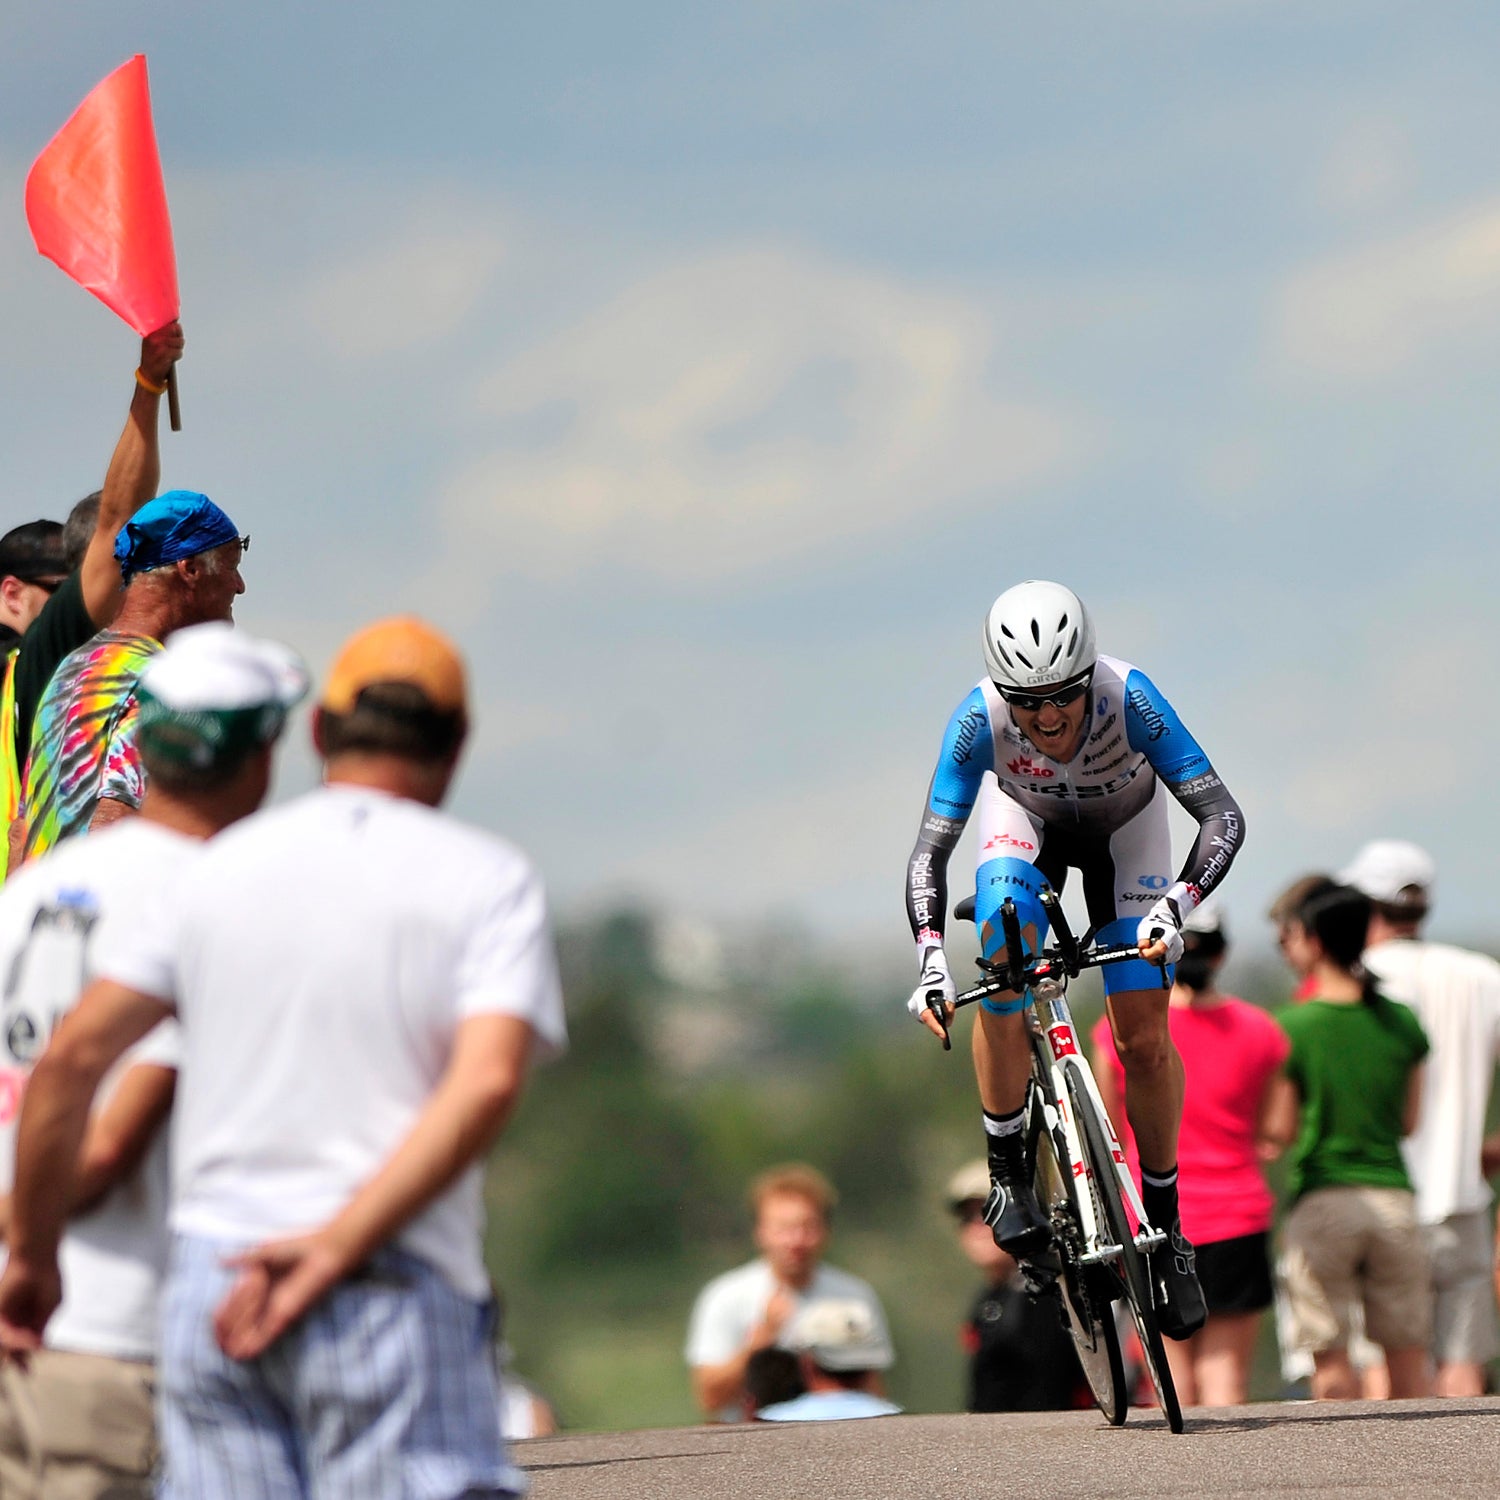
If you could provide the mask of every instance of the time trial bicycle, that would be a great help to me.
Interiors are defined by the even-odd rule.
[[[1032,1061],[1025,1127],[1037,1198],[1049,1220],[1053,1238],[1046,1249],[1022,1259],[1022,1272],[1035,1295],[1056,1295],[1093,1399],[1112,1426],[1125,1423],[1130,1397],[1115,1306],[1122,1302],[1128,1309],[1157,1399],[1173,1433],[1183,1432],[1183,1420],[1159,1326],[1156,1307],[1163,1293],[1150,1269],[1150,1254],[1167,1245],[1167,1234],[1150,1224],[1077,1034],[1067,999],[1067,983],[1084,969],[1141,957],[1137,946],[1095,947],[1092,930],[1079,942],[1065,920],[1057,893],[1047,887],[1039,894],[1055,944],[1028,957],[1013,900],[1007,898],[999,911],[1006,946],[1003,959],[976,961],[987,977],[955,999],[958,1007],[1004,992],[1026,993]],[[960,902],[954,913],[960,920],[974,920],[973,897]],[[941,1026],[945,1019],[939,991],[927,998]]]

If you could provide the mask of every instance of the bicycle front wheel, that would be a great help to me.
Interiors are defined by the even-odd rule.
[[[1093,1186],[1095,1204],[1102,1210],[1103,1223],[1111,1239],[1122,1247],[1117,1272],[1142,1348],[1143,1357],[1159,1403],[1173,1433],[1183,1432],[1183,1418],[1157,1321],[1147,1265],[1135,1242],[1117,1178],[1113,1152],[1108,1143],[1108,1134],[1093,1099],[1070,1069],[1067,1076],[1067,1087]]]
[[[1129,1400],[1121,1347],[1113,1313],[1113,1292],[1107,1291],[1108,1279],[1081,1264],[1083,1249],[1082,1230],[1068,1185],[1076,1180],[1066,1156],[1065,1144],[1043,1126],[1037,1136],[1034,1149],[1034,1184],[1039,1200],[1050,1217],[1059,1265],[1055,1291],[1086,1382],[1098,1408],[1112,1426],[1125,1423]]]

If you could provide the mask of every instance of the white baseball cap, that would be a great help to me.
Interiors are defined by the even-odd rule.
[[[1414,843],[1398,840],[1375,840],[1362,847],[1353,860],[1337,877],[1340,882],[1353,887],[1374,901],[1392,905],[1426,906],[1435,881],[1436,869],[1431,856]],[[1408,889],[1414,887],[1422,893],[1421,899],[1415,899]]]
[[[144,668],[137,687],[140,744],[144,750],[166,760],[203,768],[234,759],[253,747],[270,743],[280,734],[289,711],[306,692],[310,679],[295,653],[277,643],[256,639],[224,622],[210,622],[176,631]]]
[[[886,1336],[878,1326],[871,1310],[864,1302],[851,1299],[824,1299],[806,1303],[794,1316],[782,1340],[784,1346],[796,1352],[806,1353],[817,1367],[831,1371],[885,1370],[894,1363],[894,1353]]]

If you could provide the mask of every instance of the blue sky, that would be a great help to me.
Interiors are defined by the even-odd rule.
[[[56,512],[97,482],[128,398],[134,339],[31,249],[19,205],[25,167],[91,85],[135,50],[149,56],[191,351],[181,373],[186,431],[166,438],[166,482],[208,489],[255,538],[241,623],[294,642],[320,668],[353,625],[394,608],[420,609],[459,634],[474,663],[481,724],[456,806],[534,851],[564,912],[633,891],[755,926],[793,912],[824,934],[906,961],[900,876],[944,720],[979,672],[978,625],[993,594],[1028,575],[1063,578],[1091,604],[1103,646],[1155,676],[1246,806],[1248,843],[1224,899],[1248,936],[1280,883],[1386,832],[1423,841],[1441,865],[1438,930],[1480,938],[1497,931],[1489,891],[1500,826],[1494,794],[1495,487],[1500,474],[1500,177],[1495,164],[1500,17],[1491,6],[1144,0],[1068,7],[849,4],[256,7],[108,4],[11,5],[0,21],[0,249],[11,337],[0,402],[13,519]],[[300,749],[284,769],[289,789],[312,776]]]

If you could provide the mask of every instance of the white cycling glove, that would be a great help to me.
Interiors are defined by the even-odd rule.
[[[923,951],[920,983],[907,1002],[908,1012],[920,1022],[924,1013],[929,1009],[928,998],[930,992],[938,991],[940,1003],[953,1003],[957,997],[957,988],[950,972],[944,949],[937,947],[931,947]]]
[[[1138,925],[1137,943],[1153,943],[1164,940],[1167,947],[1165,962],[1174,965],[1183,957],[1184,945],[1181,933],[1180,900],[1170,893],[1155,903]]]

